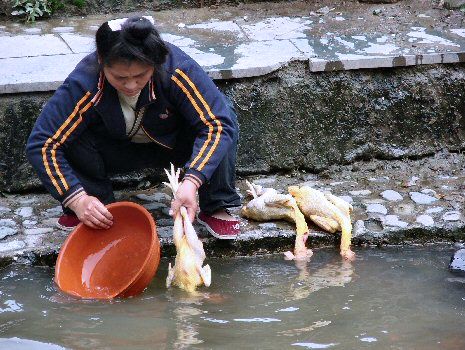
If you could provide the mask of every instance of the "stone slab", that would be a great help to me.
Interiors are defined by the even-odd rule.
[[[182,48],[197,61],[213,79],[224,79],[254,77],[268,74],[295,60],[308,61],[311,72],[401,67],[428,64],[439,64],[465,62],[465,28],[454,28],[432,29],[420,21],[397,33],[367,32],[360,28],[340,33],[327,31],[325,19],[313,16],[272,16],[250,20],[247,16],[231,16],[220,19],[190,19],[185,23],[178,20],[166,20],[158,23],[164,39]],[[27,31],[16,25],[6,26],[0,33],[0,75],[0,93],[11,93],[37,91],[53,91],[63,80],[78,61],[76,54],[84,54],[94,50],[94,33],[101,18],[85,19],[73,18],[54,26],[43,25]],[[44,61],[27,61],[7,60],[14,58],[25,58],[40,55]],[[359,20],[354,18],[337,16],[334,21],[345,20]]]
[[[68,54],[72,53],[68,46],[66,44],[60,37],[52,34],[46,34],[44,35],[32,35],[0,36],[0,59],[18,57],[46,56],[53,55]],[[2,66],[9,63],[0,61]]]
[[[45,91],[52,91],[59,87],[64,80],[74,68],[76,65],[86,54],[70,54],[66,55],[44,56],[32,57],[8,58],[0,60],[0,94],[24,92]]]
[[[63,40],[71,49],[73,53],[87,53],[91,52],[95,50],[95,40],[93,36],[88,36],[79,34],[71,33],[64,33],[59,35]]]
[[[421,168],[426,168],[441,161],[437,158],[433,158],[424,163],[425,159],[409,162],[407,168],[394,167],[390,169],[376,169],[376,178],[385,178],[385,173],[390,175],[387,185],[383,183],[369,182],[370,193],[353,198],[354,211],[351,216],[353,227],[352,243],[356,252],[358,244],[388,244],[456,241],[465,239],[463,212],[453,209],[463,201],[465,193],[452,200],[438,199],[438,204],[445,208],[444,213],[435,211],[428,215],[423,214],[425,207],[409,198],[409,189],[401,185]],[[55,258],[60,247],[68,233],[58,230],[54,226],[56,219],[49,219],[49,214],[58,211],[56,201],[46,194],[23,195],[17,194],[4,197],[2,204],[12,209],[0,221],[0,261],[15,258],[47,255]],[[288,249],[295,243],[295,226],[281,220],[258,222],[241,217],[241,227],[242,233],[237,239],[230,242],[220,241],[212,237],[203,227],[196,225],[196,231],[203,242],[208,256],[240,255],[259,253],[281,252]],[[169,202],[162,184],[147,189],[116,191],[116,200],[128,200],[152,206],[151,212],[157,224],[157,232],[161,241],[163,256],[170,257],[175,253],[172,238],[172,229],[173,221],[163,207]],[[333,194],[342,197],[348,194],[354,188],[361,188],[364,181],[364,171],[360,172],[342,166],[323,177],[316,176],[312,179],[314,188],[323,189],[331,185]],[[268,176],[258,175],[249,175],[237,181],[237,187],[240,194],[244,195],[247,188],[245,180],[268,187],[272,187],[284,194],[289,185],[302,185],[307,175],[295,173],[291,176],[281,175]],[[330,245],[334,247],[334,255],[338,257],[339,234],[328,234],[311,224],[311,236],[308,241],[312,248]],[[41,224],[19,230],[23,218],[15,214],[34,198],[36,217]],[[465,156],[453,154],[450,160],[450,172],[458,177],[450,180],[451,185],[462,185],[464,180],[463,167]],[[398,192],[411,209],[399,211],[397,208],[405,203],[385,201],[383,206],[379,205],[381,189],[387,186]],[[439,191],[442,181],[429,174],[422,174],[419,183],[428,180],[429,191]],[[441,193],[446,196],[455,190],[446,188]],[[234,215],[239,215],[239,209],[231,209]],[[5,235],[1,238],[2,229]],[[249,200],[244,199],[244,205]]]

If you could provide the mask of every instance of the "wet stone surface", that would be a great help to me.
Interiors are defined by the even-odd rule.
[[[299,172],[281,175],[252,175],[238,179],[237,186],[240,194],[245,197],[246,179],[266,187],[272,187],[284,193],[289,185],[306,184],[322,191],[327,191],[351,201],[354,208],[352,216],[353,228],[353,245],[405,244],[446,241],[453,242],[465,240],[465,219],[463,213],[463,204],[465,200],[465,176],[464,172],[465,156],[461,154],[438,154],[433,157],[415,161],[384,161],[362,162],[347,166],[335,166],[319,174],[311,174]],[[32,194],[24,195],[14,194],[0,197],[0,257],[5,262],[26,257],[33,263],[53,264],[57,254],[68,233],[55,228],[55,222],[61,214],[61,207],[48,194]],[[223,241],[213,238],[203,227],[195,225],[209,256],[246,255],[286,251],[294,245],[295,229],[293,225],[284,221],[256,222],[242,218],[242,233],[235,241]],[[147,208],[153,215],[157,223],[157,230],[162,246],[162,256],[172,256],[175,252],[172,240],[172,219],[167,215],[171,198],[168,191],[161,186],[157,185],[141,190],[123,190],[116,193],[117,200],[127,200],[136,202]],[[311,247],[328,246],[338,247],[340,235],[326,233],[310,223],[311,236],[306,243]],[[417,200],[426,196],[435,200]],[[232,211],[235,216],[240,212],[238,208]]]

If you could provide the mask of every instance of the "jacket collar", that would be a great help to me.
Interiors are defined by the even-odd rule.
[[[104,74],[101,70],[97,88],[97,92],[92,101],[96,110],[101,116],[108,129],[114,131],[115,136],[123,137],[126,132],[126,127],[123,113],[121,107],[116,89],[109,83]],[[152,77],[142,90],[137,103],[136,109],[139,110],[147,105],[152,103],[156,100],[155,89],[155,85]]]

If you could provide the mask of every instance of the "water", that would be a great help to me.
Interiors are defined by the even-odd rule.
[[[54,269],[23,266],[10,266],[0,271],[0,339],[0,349],[55,349],[59,348],[90,349],[327,349],[465,349],[465,279],[448,273],[447,266],[453,250],[449,247],[435,246],[422,248],[397,248],[356,250],[357,260],[353,263],[342,262],[336,250],[316,250],[311,262],[297,265],[293,262],[283,260],[281,255],[263,257],[209,260],[213,270],[213,283],[209,289],[202,288],[198,296],[190,296],[177,289],[166,290],[164,283],[168,261],[163,261],[153,282],[143,294],[136,298],[106,302],[77,300],[60,293],[52,283]],[[11,346],[15,336],[18,347]],[[28,341],[42,342],[33,346]]]

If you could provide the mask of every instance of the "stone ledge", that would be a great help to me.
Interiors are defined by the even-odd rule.
[[[266,187],[272,187],[284,192],[289,184],[305,184],[323,191],[330,191],[352,203],[354,210],[352,215],[353,227],[353,247],[368,245],[417,244],[440,242],[454,243],[465,240],[465,216],[463,210],[465,196],[463,166],[465,162],[465,154],[449,154],[412,162],[391,161],[389,166],[382,162],[360,163],[354,166],[340,167],[322,177],[311,174],[295,173],[291,176],[264,175],[248,176],[248,180]],[[67,237],[67,233],[53,228],[62,208],[47,194],[29,195],[9,195],[0,199],[0,264],[5,264],[17,259],[24,259],[39,263],[53,264],[61,245]],[[236,241],[223,241],[213,238],[201,226],[197,226],[197,232],[203,241],[208,256],[247,255],[282,252],[293,248],[295,233],[294,226],[284,221],[258,222],[242,219],[242,233]],[[171,232],[173,221],[168,215],[170,198],[166,189],[157,186],[146,190],[117,191],[117,199],[137,202],[145,206],[153,215],[156,220],[164,257],[172,257],[175,253]],[[311,235],[306,244],[312,248],[332,246],[337,255],[340,235],[326,233],[310,224]],[[245,193],[245,182],[243,178],[238,183],[239,193]]]
[[[311,72],[388,68],[432,64],[460,63],[465,61],[465,29],[457,25],[436,28],[443,19],[425,15],[415,18],[415,26],[404,24],[395,28],[365,21],[374,19],[362,17],[359,13],[348,13],[344,16],[332,12],[306,15],[296,10],[294,15],[284,16],[275,15],[253,18],[241,16],[240,12],[218,15],[219,20],[192,12],[191,18],[176,17],[176,12],[154,13],[164,39],[180,47],[200,63],[213,79],[227,79],[256,77],[268,74],[294,61],[308,62]],[[94,50],[93,36],[98,25],[106,18],[99,16],[91,16],[87,18],[71,18],[63,20],[60,27],[53,27],[38,23],[32,28],[25,29],[2,26],[0,30],[0,94],[55,90],[84,55]],[[405,17],[406,23],[414,23]]]

